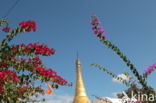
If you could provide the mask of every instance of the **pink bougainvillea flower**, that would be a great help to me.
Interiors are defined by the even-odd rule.
[[[106,36],[105,35],[101,35],[102,38],[106,38]]]
[[[106,38],[106,36],[101,34],[106,33],[105,29],[104,31],[103,28],[100,26],[99,25],[100,23],[99,18],[95,17],[97,16],[92,16],[91,21],[92,27],[92,31],[93,29],[94,34],[101,38]]]
[[[19,23],[19,25],[20,27],[25,29],[26,32],[33,32],[31,31],[35,32],[36,30],[36,22],[35,22],[31,20],[27,21],[24,21]]]
[[[103,30],[99,30],[98,33],[101,34],[106,32]]]
[[[7,32],[11,31],[10,30],[10,27],[6,27],[2,29],[2,31]]]
[[[91,24],[94,25],[96,25],[101,24],[99,18],[94,15],[95,16],[92,16]]]
[[[146,69],[143,74],[144,77],[146,77],[152,73],[156,68],[156,64],[152,64],[154,65],[150,66],[147,68]]]

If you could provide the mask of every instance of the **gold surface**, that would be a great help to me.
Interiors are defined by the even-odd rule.
[[[83,80],[81,68],[81,63],[79,59],[77,59],[76,62],[76,81],[75,96],[73,102],[74,103],[91,103],[86,93],[86,92]]]
[[[91,103],[88,98],[89,97],[83,96],[76,96],[74,99],[73,103]]]

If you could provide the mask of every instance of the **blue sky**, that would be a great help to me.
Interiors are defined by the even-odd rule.
[[[88,95],[92,98],[91,94],[95,94],[101,96],[112,96],[112,93],[122,91],[127,88],[123,85],[112,82],[112,78],[108,75],[97,69],[90,66],[91,63],[97,63],[102,65],[109,69],[117,74],[124,72],[130,72],[126,66],[113,52],[102,45],[99,41],[92,33],[90,22],[90,16],[94,14],[98,15],[101,19],[102,25],[107,32],[105,35],[107,35],[107,39],[111,41],[117,45],[132,61],[136,66],[141,73],[143,72],[146,67],[156,62],[156,55],[155,57],[156,50],[155,46],[156,42],[156,5],[155,7],[156,1],[154,0],[21,0],[14,10],[9,14],[8,18],[11,27],[16,27],[20,21],[27,20],[35,20],[37,23],[37,32],[33,33],[25,33],[17,37],[12,43],[22,43],[39,42],[47,44],[48,46],[56,49],[56,55],[49,57],[42,57],[43,60],[46,66],[54,69],[61,75],[69,81],[74,83],[75,79],[75,63],[77,50],[79,52],[79,56],[82,63],[85,84],[87,89]],[[3,17],[7,11],[13,4],[16,0],[0,0],[0,17]],[[65,95],[74,96],[74,86],[72,87],[61,87],[55,91],[56,95]],[[156,76],[155,75],[156,73],[153,73],[149,78],[148,83],[154,87],[156,87],[156,84],[152,82]],[[0,35],[1,39],[4,36]]]

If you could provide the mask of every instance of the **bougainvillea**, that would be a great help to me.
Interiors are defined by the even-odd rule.
[[[102,66],[98,64],[92,64],[90,65],[96,67],[110,75],[117,80],[121,81],[123,83],[127,86],[128,86],[129,89],[125,91],[127,95],[131,98],[131,93],[133,90],[134,94],[137,94],[138,92],[142,94],[146,94],[148,97],[152,94],[153,95],[155,95],[155,90],[151,87],[148,85],[147,84],[147,79],[146,81],[147,76],[153,72],[156,68],[156,64],[152,64],[154,65],[148,67],[144,72],[143,74],[140,74],[134,64],[132,64],[132,62],[128,59],[126,55],[123,54],[123,53],[118,47],[108,40],[107,39],[105,35],[103,35],[105,32],[101,26],[99,26],[100,24],[99,17],[98,19],[95,15],[91,17],[91,21],[92,29],[97,38],[101,41],[100,42],[110,49],[116,54],[120,57],[120,58],[126,65],[130,70],[134,76],[132,80],[129,82],[126,81],[119,77],[114,73]],[[144,98],[143,101],[136,101],[136,103],[147,103],[147,100],[146,102]],[[156,98],[154,96],[154,101],[148,101],[148,103],[154,103],[156,102]],[[117,97],[122,98],[123,96],[123,95],[122,93]],[[123,103],[133,103],[129,101],[125,102]],[[135,99],[137,99],[136,97]]]
[[[143,74],[143,77],[147,78],[148,74],[149,76],[154,70],[155,72],[156,67],[156,63],[154,64],[153,65],[148,67],[149,68],[146,68]]]
[[[2,29],[2,31],[7,32],[11,31],[10,30],[10,27],[6,27]]]
[[[3,26],[0,29],[3,32],[7,32],[7,34],[0,44],[0,102],[3,103],[17,103],[15,102],[21,103],[32,102],[36,101],[30,98],[30,96],[37,96],[40,94],[45,94],[45,92],[41,85],[47,83],[48,81],[48,86],[55,88],[57,88],[59,84],[60,85],[69,85],[69,83],[60,76],[53,69],[49,69],[45,66],[40,58],[40,56],[50,56],[55,54],[55,50],[53,48],[49,48],[47,45],[38,43],[34,43],[13,45],[9,45],[9,44],[19,33],[26,32],[35,32],[36,30],[36,22],[32,21],[32,20],[20,22],[18,27],[14,29],[11,30],[8,24],[7,20],[1,20],[0,22],[0,26]],[[35,84],[37,83],[35,82],[40,81],[40,83]]]
[[[24,21],[19,23],[19,26],[24,29],[25,29],[26,32],[33,32],[31,31],[35,32],[36,30],[36,22],[35,22],[31,20],[27,21]]]
[[[33,53],[42,55],[47,56],[49,56],[55,54],[55,50],[53,48],[49,48],[45,45],[37,43],[29,43],[31,44],[26,44],[28,45],[24,44],[16,45],[12,47],[14,53],[15,52],[16,53],[20,51],[20,52],[29,53],[33,52]]]
[[[105,29],[104,31],[103,29],[100,25],[99,27],[100,23],[100,22],[99,18],[95,17],[97,16],[92,16],[92,20],[91,21],[93,33],[98,36],[104,38],[107,36],[101,34],[106,33]]]
[[[18,82],[19,80],[19,79],[15,72],[11,70],[2,70],[4,71],[0,72],[0,81],[1,83],[5,81],[9,81]]]

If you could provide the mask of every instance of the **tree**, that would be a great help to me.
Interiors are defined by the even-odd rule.
[[[23,21],[19,23],[19,27],[16,28],[12,30],[11,31],[8,23],[7,20],[0,20],[0,24],[1,30],[2,31],[7,33],[5,38],[4,38],[0,44],[0,102],[3,103],[20,103],[33,102],[36,100],[32,100],[30,96],[37,96],[40,94],[45,94],[44,89],[41,88],[41,86],[36,84],[36,81],[40,81],[41,83],[45,83],[47,82],[51,84],[52,88],[58,88],[58,85],[68,85],[69,83],[60,76],[53,70],[51,69],[47,69],[47,67],[43,64],[41,58],[40,60],[40,56],[50,56],[55,54],[55,50],[53,48],[49,48],[47,45],[38,43],[20,44],[16,45],[18,44],[11,45],[9,44],[17,35],[22,33],[25,32],[35,32],[36,30],[36,24],[35,22],[31,20],[27,21]]]

